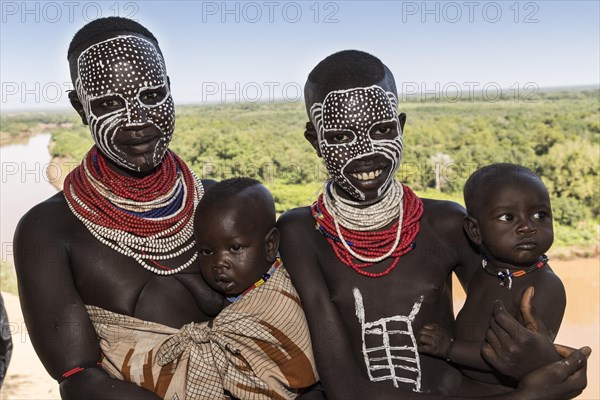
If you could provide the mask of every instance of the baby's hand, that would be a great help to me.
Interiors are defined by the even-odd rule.
[[[424,324],[419,334],[417,340],[419,352],[439,357],[444,359],[448,357],[448,351],[452,341],[450,333],[443,329],[438,325],[434,323],[429,324]]]

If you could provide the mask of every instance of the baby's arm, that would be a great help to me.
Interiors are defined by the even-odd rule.
[[[442,329],[436,324],[431,323],[423,326],[417,338],[420,352],[442,358],[462,366],[488,372],[496,371],[481,357],[481,351],[484,341],[467,341],[454,339],[451,332]],[[540,271],[536,283],[536,296],[531,296],[531,304],[545,327],[542,333],[548,337],[551,342],[555,339],[563,316],[566,302],[564,288],[561,281],[550,269],[546,271]],[[501,372],[505,375],[518,380],[527,373],[546,364],[530,365],[529,361],[525,363],[518,362],[514,367]],[[523,296],[530,296],[529,292],[525,291]],[[514,304],[518,311],[520,304]]]
[[[491,371],[490,367],[481,357],[480,352],[484,342],[483,341],[477,342],[457,340],[452,337],[451,333],[434,323],[423,325],[418,337],[419,352],[442,358],[457,364],[473,368]]]

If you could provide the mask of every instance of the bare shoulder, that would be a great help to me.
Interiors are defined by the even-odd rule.
[[[282,232],[282,236],[288,233],[290,234],[294,233],[295,237],[299,232],[296,230],[301,229],[303,230],[309,228],[314,230],[314,220],[312,216],[310,207],[300,207],[285,212],[278,218],[277,225],[278,229]]]
[[[287,269],[290,274],[295,285],[298,285],[298,276],[302,277],[306,277],[309,271],[318,271],[319,259],[317,252],[318,245],[318,241],[322,240],[315,229],[315,224],[309,207],[301,207],[286,212],[280,216],[277,222],[277,226],[280,231],[281,236],[280,243],[280,250],[282,257]]]
[[[560,301],[566,297],[564,285],[558,275],[554,273],[549,264],[547,264],[547,267],[533,274],[535,291],[534,301],[538,299],[546,297],[551,304],[555,301]]]
[[[446,240],[454,241],[458,237],[462,242],[465,237],[463,230],[463,225],[466,215],[466,210],[459,204],[455,202],[444,200],[426,199],[422,199],[424,207],[423,217],[421,223],[426,225]]]
[[[478,251],[468,238],[463,228],[465,219],[467,215],[466,211],[463,206],[455,202],[443,200],[426,199],[422,199],[424,206],[423,216],[421,220],[421,226],[423,231],[427,232],[424,237],[429,240],[433,240],[440,244],[447,250],[448,260],[454,263],[453,269],[462,285],[466,290],[471,277],[480,264],[481,257]]]
[[[17,226],[15,234],[15,241],[19,240],[24,235],[39,235],[46,234],[55,235],[64,230],[66,221],[69,221],[75,218],[69,208],[62,191],[31,208],[29,211],[22,216]],[[29,236],[28,240],[32,240]]]
[[[428,212],[430,216],[433,214],[437,217],[438,216],[442,216],[446,218],[460,219],[461,221],[466,215],[466,211],[463,206],[453,201],[422,198],[421,200],[423,201],[425,212],[424,214]]]
[[[204,189],[206,191],[208,190],[217,183],[217,181],[212,179],[201,179],[201,182]]]

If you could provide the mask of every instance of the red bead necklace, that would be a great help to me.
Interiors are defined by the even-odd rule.
[[[116,198],[128,199],[135,203],[142,203],[151,201],[171,191],[177,178],[178,170],[182,174],[186,188],[194,188],[194,178],[191,172],[179,157],[171,151],[167,151],[164,159],[155,172],[140,179],[128,177],[119,174],[106,165],[105,159],[94,146],[87,154],[83,163],[71,172],[65,179],[64,190],[65,197],[80,215],[91,222],[109,228],[122,230],[140,236],[150,236],[161,232],[176,225],[178,226],[172,232],[177,233],[193,215],[194,206],[193,202],[194,190],[188,190],[184,201],[185,207],[179,212],[168,218],[158,219],[149,219],[138,216],[115,206],[107,197],[100,195],[96,185],[91,181],[99,182]],[[73,194],[82,201],[75,201]]]
[[[414,240],[419,231],[419,222],[423,212],[423,203],[414,193],[411,189],[403,184],[403,214],[400,241],[395,250],[391,253],[390,257],[395,257],[393,263],[382,272],[374,273],[364,270],[376,264],[375,262],[356,263],[355,259],[340,241],[342,240],[358,254],[367,257],[379,257],[390,251],[395,241],[399,224],[397,220],[389,228],[377,231],[360,231],[348,229],[340,226],[343,240],[337,233],[333,216],[329,213],[324,204],[323,198],[324,194],[320,195],[316,202],[311,207],[312,215],[316,222],[316,227],[326,238],[338,259],[361,275],[374,278],[386,275],[397,266],[400,257],[414,248]]]
[[[179,157],[168,150],[162,162],[151,174],[139,179],[120,175],[108,166],[104,157],[94,146],[85,157],[82,163],[67,176],[64,186],[64,196],[73,213],[100,242],[125,255],[133,258],[145,268],[155,273],[163,275],[175,273],[187,267],[197,258],[195,250],[187,262],[173,269],[162,266],[156,261],[175,258],[193,249],[193,216],[195,208],[203,192],[202,184]]]

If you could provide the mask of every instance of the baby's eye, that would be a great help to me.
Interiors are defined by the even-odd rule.
[[[499,215],[498,219],[505,222],[509,222],[513,220],[513,216],[510,214],[504,214],[500,216]]]
[[[213,251],[209,249],[201,249],[200,252],[201,255],[205,256],[209,256],[213,254]]]
[[[539,211],[541,212],[537,212],[532,215],[532,218],[537,219],[544,219],[549,217],[549,214],[543,211]]]
[[[241,245],[236,243],[237,244],[233,244],[230,248],[231,251],[235,253],[240,252],[242,250],[242,246]]]

